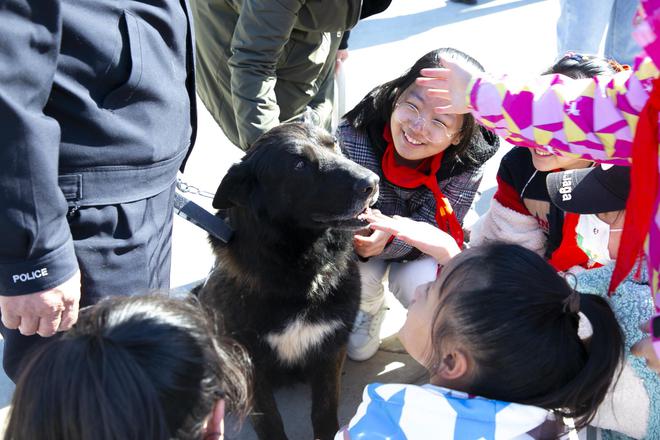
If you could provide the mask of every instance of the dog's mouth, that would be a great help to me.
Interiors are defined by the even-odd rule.
[[[329,227],[337,229],[352,230],[358,230],[368,227],[369,222],[359,217],[369,212],[370,207],[374,206],[378,199],[379,193],[377,190],[366,199],[361,201],[355,201],[352,209],[350,209],[344,214],[335,215],[331,214],[311,214],[312,221],[324,227]]]
[[[370,208],[375,202],[370,199],[363,204],[356,207],[345,214],[337,215],[313,214],[311,217],[314,222],[325,227],[329,227],[337,229],[352,230],[359,230],[368,227],[368,222],[360,217],[368,212]]]
[[[324,227],[328,227],[337,229],[356,230],[364,228],[368,226],[368,222],[366,220],[359,218],[362,214],[367,212],[367,208],[365,208],[360,211],[351,215],[341,216],[312,215],[312,220],[316,223]]]

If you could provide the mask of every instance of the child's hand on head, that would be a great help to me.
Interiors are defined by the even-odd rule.
[[[427,88],[426,94],[430,97],[440,98],[446,102],[446,105],[435,107],[434,111],[439,114],[461,114],[468,113],[470,109],[467,103],[467,88],[474,75],[474,74],[458,64],[443,58],[442,61],[443,68],[425,68],[420,71],[421,77],[417,78],[416,84]]]
[[[373,211],[362,216],[371,224],[368,226],[376,232],[384,232],[394,236],[415,247],[426,254],[435,258],[439,264],[444,265],[452,258],[461,251],[454,239],[447,233],[427,223],[413,220],[409,218],[397,216],[390,217],[383,214],[378,211]]]

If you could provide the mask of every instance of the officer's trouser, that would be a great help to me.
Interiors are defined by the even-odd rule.
[[[81,207],[70,216],[69,221],[81,274],[82,292],[80,308],[96,303],[103,297],[118,295],[138,295],[153,292],[167,293],[169,286],[171,255],[171,242],[174,186],[150,198],[116,205]],[[53,339],[37,336],[23,336],[16,330],[9,330],[0,324],[0,331],[4,339],[3,367],[6,373],[14,382],[18,378],[21,363],[29,351]]]

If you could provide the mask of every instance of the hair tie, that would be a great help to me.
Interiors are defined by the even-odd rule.
[[[571,289],[571,293],[562,301],[562,313],[570,313],[575,314],[579,313],[580,309],[580,294],[575,290]]]
[[[571,51],[568,51],[563,55],[561,59],[569,59],[580,63],[581,62],[585,61],[591,58],[587,55],[585,55]]]
[[[624,64],[620,64],[620,63],[613,59],[607,59],[608,63],[613,70],[617,73],[628,70],[632,68],[628,65]]]

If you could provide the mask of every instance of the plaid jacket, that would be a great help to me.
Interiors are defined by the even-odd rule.
[[[430,190],[425,187],[410,189],[402,188],[391,183],[385,179],[381,167],[380,159],[372,147],[371,142],[366,132],[358,131],[346,121],[342,121],[337,130],[336,134],[344,154],[353,161],[371,170],[380,177],[379,197],[378,201],[374,207],[387,215],[398,215],[425,222],[437,226],[435,218],[436,206],[435,198]],[[460,174],[446,179],[439,179],[440,189],[449,201],[458,220],[461,224],[472,203],[481,180],[483,173],[483,164],[476,168],[469,168]],[[415,259],[422,255],[420,251],[398,239],[394,239],[377,258],[388,260],[402,261]]]

